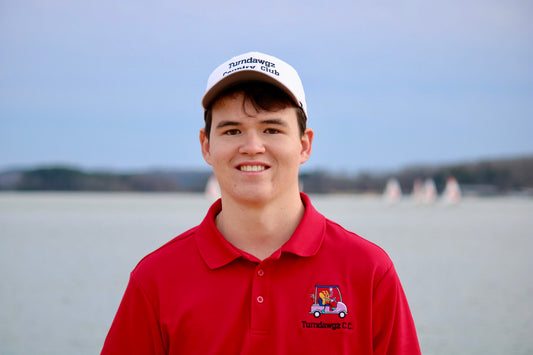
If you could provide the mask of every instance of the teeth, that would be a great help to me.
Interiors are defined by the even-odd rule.
[[[258,172],[263,171],[265,170],[265,166],[255,165],[243,165],[245,166],[240,166],[240,170],[244,172]]]

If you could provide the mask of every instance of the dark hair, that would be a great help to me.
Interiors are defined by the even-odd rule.
[[[244,96],[243,105],[243,109],[246,102],[250,102],[257,111],[265,111],[274,112],[289,107],[295,107],[297,110],[297,121],[301,137],[306,129],[307,116],[301,107],[297,106],[289,96],[282,90],[271,84],[263,82],[254,82],[253,81],[240,83],[225,89],[216,97],[204,111],[205,133],[209,140],[212,121],[212,106],[220,99],[242,93]]]

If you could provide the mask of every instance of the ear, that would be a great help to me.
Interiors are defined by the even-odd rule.
[[[202,154],[205,161],[210,165],[211,165],[211,161],[210,144],[209,139],[207,136],[204,128],[202,128],[199,133],[199,139],[200,141]]]
[[[308,128],[307,127],[304,133],[301,138],[301,144],[302,146],[300,164],[301,164],[305,163],[309,158],[311,154],[314,135],[314,133],[312,129]]]

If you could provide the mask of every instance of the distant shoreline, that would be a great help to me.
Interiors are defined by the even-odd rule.
[[[446,179],[451,176],[455,177],[466,194],[479,195],[521,194],[533,195],[533,156],[525,157],[453,164],[436,166],[425,165],[409,167],[386,173],[365,172],[354,175],[349,175],[321,170],[300,172],[300,180],[307,193],[348,193],[381,194],[388,179],[392,177],[396,178],[405,193],[411,193],[415,179],[434,179],[438,193],[444,189]],[[92,172],[82,169],[58,165],[0,172],[0,191],[80,191],[103,192],[203,192],[211,174],[210,170],[186,169],[151,171],[132,173],[119,173],[107,171]]]

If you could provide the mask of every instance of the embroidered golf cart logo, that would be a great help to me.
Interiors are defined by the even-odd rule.
[[[316,285],[314,294],[310,296],[313,300],[313,304],[311,306],[310,313],[313,314],[315,318],[319,318],[322,314],[337,314],[341,319],[345,317],[348,313],[346,305],[342,301],[342,296],[340,290],[338,286],[328,285]]]
[[[303,328],[328,328],[333,330],[342,329],[353,329],[352,322],[326,322],[326,320],[331,320],[331,315],[335,315],[341,319],[343,319],[347,316],[348,312],[347,306],[343,302],[341,292],[339,287],[335,285],[315,285],[314,294],[311,294],[312,303],[309,314],[312,314],[316,318],[324,317],[324,321],[316,322],[301,321]]]

